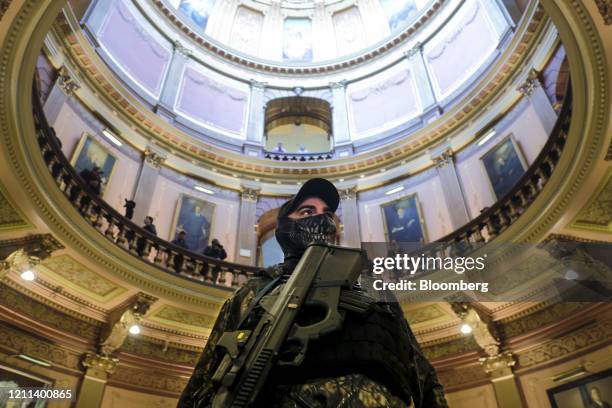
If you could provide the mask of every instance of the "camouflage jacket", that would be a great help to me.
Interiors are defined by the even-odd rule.
[[[442,388],[433,368],[424,356],[399,306],[391,303],[377,303],[373,312],[368,314],[367,321],[357,319],[351,327],[343,328],[344,332],[354,331],[351,335],[331,336],[329,341],[321,343],[318,348],[310,346],[306,356],[311,355],[311,365],[306,360],[304,366],[293,372],[278,372],[268,378],[266,388],[259,394],[258,407],[345,407],[363,408],[384,407],[396,408],[409,406],[411,398],[417,407],[430,408],[447,407]],[[260,275],[250,279],[228,299],[222,307],[200,359],[179,401],[177,408],[202,408],[210,406],[215,392],[211,379],[222,357],[222,353],[214,349],[223,331],[235,331],[240,323],[248,325],[250,316],[246,316],[252,302],[259,291],[280,274],[290,273],[282,263],[262,271]],[[376,352],[384,342],[384,336],[388,330],[387,343],[392,353]],[[380,315],[384,322],[382,328],[370,324]],[[367,348],[373,350],[370,357],[362,355],[361,350]],[[403,376],[406,381],[394,383],[389,379]],[[383,369],[395,363],[396,373]],[[365,364],[357,365],[351,363],[362,359]],[[377,364],[377,360],[384,360],[381,365]],[[283,381],[294,377],[292,382]],[[367,344],[367,337],[373,340]],[[400,345],[402,350],[395,350]]]

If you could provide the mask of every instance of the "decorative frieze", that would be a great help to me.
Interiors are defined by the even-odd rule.
[[[241,191],[241,196],[242,200],[250,201],[253,202],[257,202],[260,190],[256,189],[248,188],[244,188],[242,192]]]
[[[595,2],[604,21],[604,24],[608,25],[612,25],[612,0],[595,0]]]
[[[115,372],[119,359],[105,355],[91,353],[87,353],[84,358],[82,364],[89,370],[97,371],[101,371],[107,374],[112,374]]]
[[[449,148],[443,152],[438,156],[433,157],[432,159],[436,167],[439,168],[446,166],[453,163],[454,152],[452,151],[453,150]]]
[[[356,198],[357,190],[356,186],[351,187],[339,189],[338,192],[339,192],[340,198],[342,201],[347,200],[352,200]]]

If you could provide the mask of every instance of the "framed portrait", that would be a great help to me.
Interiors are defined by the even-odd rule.
[[[53,381],[33,374],[27,373],[11,367],[0,365],[0,407],[8,407],[15,406],[33,408],[43,408],[47,406],[47,401],[35,399],[29,400],[19,400],[17,405],[17,400],[8,400],[8,394],[3,391],[3,389],[10,388],[16,389],[23,388],[51,388],[53,385]]]
[[[559,386],[548,390],[547,392],[552,408],[612,408],[612,368]]]
[[[525,172],[527,168],[526,162],[520,151],[518,144],[515,142],[514,137],[510,134],[502,140],[480,158],[486,173],[493,193],[496,199],[500,199],[512,189],[516,183]]]
[[[211,237],[211,229],[215,204],[204,200],[183,194],[182,193],[179,197],[171,231],[171,240],[176,239],[179,232],[183,230],[186,234],[186,243],[189,250],[200,253],[205,249]]]
[[[381,205],[386,242],[409,243],[418,243],[423,244],[427,242],[425,227],[420,207],[416,193]]]
[[[215,4],[215,0],[181,0],[179,4],[178,9],[187,15],[197,26],[203,30],[205,30],[207,25],[210,14]]]
[[[308,18],[287,18],[284,20],[283,35],[284,40],[283,45],[283,61],[290,61],[307,62],[312,61],[313,56],[312,41],[312,21]]]
[[[84,170],[91,170],[94,166],[98,166],[102,172],[102,177],[101,194],[102,196],[113,174],[117,162],[117,158],[111,154],[109,150],[106,148],[90,134],[84,133],[73,155],[71,163],[79,175]]]

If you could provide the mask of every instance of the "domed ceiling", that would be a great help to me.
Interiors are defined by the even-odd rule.
[[[360,52],[393,37],[414,23],[428,7],[430,0],[368,0],[364,1],[350,0],[246,0],[242,1],[200,0],[167,0],[177,18],[201,34],[220,43],[233,50],[253,57],[293,64],[299,64],[332,60]]]

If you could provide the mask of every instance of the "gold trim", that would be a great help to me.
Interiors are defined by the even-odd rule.
[[[612,233],[612,219],[606,226],[593,223],[583,222],[580,221],[581,215],[584,211],[590,207],[598,200],[601,193],[603,192],[607,185],[612,183],[612,167],[609,167],[605,176],[592,194],[588,201],[578,212],[571,222],[569,226],[572,229]]]
[[[109,186],[119,161],[117,157],[93,135],[87,132],[83,132],[79,141],[74,151],[70,160],[70,164],[74,167],[76,172],[76,163],[79,157],[82,152],[86,142],[89,137],[92,141],[92,143],[98,144],[100,148],[115,160],[110,173],[108,176],[107,181],[103,186],[101,193],[101,197],[105,197],[104,196]]]
[[[410,199],[414,198],[420,225],[423,235],[424,244],[428,243],[429,241],[426,227],[425,222],[418,197],[418,193],[414,193],[405,195],[396,199],[380,204],[379,207],[381,211],[383,223],[384,232],[385,236],[385,242],[390,242],[390,237],[389,239],[388,232],[387,223],[383,207],[387,206],[406,199]]]
[[[487,181],[487,183],[490,192],[494,200],[498,200],[503,197],[498,197],[495,192],[494,187],[487,170],[484,162],[483,158],[488,155],[501,146],[510,138],[512,145],[516,152],[520,162],[523,169],[523,174],[527,171],[528,165],[519,145],[514,136],[513,133],[509,133],[508,135],[503,137],[503,138],[479,157],[479,160],[484,177]]]
[[[180,193],[177,202],[171,225],[169,241],[173,241],[175,238],[178,219],[183,203],[184,197],[195,199],[206,203],[212,205],[212,213],[211,215],[209,236],[206,244],[208,244],[213,237],[213,233],[214,219],[216,207],[216,203],[194,196],[192,196],[186,193]],[[188,250],[195,251],[195,249],[190,249]]]
[[[32,229],[33,227],[21,210],[19,206],[15,205],[14,201],[8,191],[0,181],[0,194],[8,203],[21,219],[19,222],[8,223],[0,225],[0,232],[13,231],[19,230]]]

